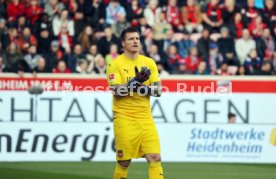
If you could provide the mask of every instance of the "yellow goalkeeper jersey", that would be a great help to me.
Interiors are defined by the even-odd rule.
[[[160,80],[156,64],[152,59],[142,55],[138,55],[135,59],[129,59],[124,53],[115,59],[110,62],[107,66],[107,79],[109,86],[115,85],[126,84],[131,79],[135,76],[135,65],[140,72],[142,66],[145,66],[151,70],[151,74],[149,79],[142,84],[148,85],[148,86],[152,83],[160,81]],[[150,104],[150,98],[148,95],[144,96],[140,96],[134,92],[132,96],[128,95],[123,97],[113,97],[113,106],[114,118],[121,118],[131,120],[148,120],[152,118]]]

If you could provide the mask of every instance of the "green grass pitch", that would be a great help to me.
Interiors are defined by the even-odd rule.
[[[112,179],[115,163],[109,162],[26,162],[10,163],[0,162],[0,179]],[[242,164],[198,163],[163,163],[163,167],[165,172],[165,179],[276,179],[276,164]],[[131,164],[129,172],[129,179],[147,179],[147,164],[144,162],[135,162]]]

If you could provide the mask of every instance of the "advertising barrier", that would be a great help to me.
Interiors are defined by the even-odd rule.
[[[161,140],[162,160],[172,162],[222,162],[255,163],[276,163],[276,146],[276,125],[272,126],[261,125],[220,124],[216,125],[204,124],[188,124],[158,123],[157,126]],[[100,161],[115,161],[114,142],[112,127],[112,123],[31,123],[6,123],[0,126],[0,139],[1,143],[0,150],[1,150],[0,161],[79,161],[83,160]]]
[[[248,93],[216,94],[208,93],[185,93],[169,92],[163,94],[161,98],[151,98],[152,113],[156,122],[165,123],[227,123],[227,114],[230,112],[237,114],[237,123],[254,124],[276,124],[276,113],[275,109],[276,103],[276,95],[262,93],[258,94]],[[34,121],[39,122],[112,122],[112,96],[111,92],[63,92],[59,91],[53,92],[45,92],[39,96],[31,95],[25,91],[2,91],[0,95],[0,121],[13,122],[30,122]]]
[[[151,98],[152,113],[158,128],[161,141],[162,161],[188,162],[230,162],[253,163],[276,163],[276,146],[276,115],[275,111],[276,101],[276,79],[271,78],[195,77],[172,77],[162,80],[163,88],[163,94],[161,98]],[[83,160],[100,161],[115,161],[113,132],[112,93],[108,88],[104,77],[73,76],[52,76],[43,75],[39,77],[27,76],[23,78],[12,75],[2,75],[0,79],[0,161],[79,161]],[[229,112],[236,114],[237,118],[236,124],[227,124],[227,116]],[[39,86],[45,91],[40,94],[31,94],[27,91],[34,86]]]

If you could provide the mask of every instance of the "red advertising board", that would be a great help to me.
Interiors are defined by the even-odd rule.
[[[220,92],[247,93],[276,93],[276,78],[270,77],[229,77],[207,76],[209,77],[201,76],[173,76],[162,79],[163,92],[201,92],[205,93],[214,92]],[[31,86],[35,86],[40,85],[46,90],[51,91],[63,91],[61,90],[84,91],[90,90],[99,91],[104,91],[108,90],[107,82],[104,76],[99,77],[95,76],[85,75],[40,75],[35,77],[31,75],[27,75],[23,77],[19,77],[15,75],[5,75],[1,74],[0,79],[0,91],[15,91],[28,90]]]

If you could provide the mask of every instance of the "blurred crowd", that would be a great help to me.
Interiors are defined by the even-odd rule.
[[[276,52],[275,48],[276,36],[276,0],[166,0],[53,0],[0,0],[0,73],[6,72],[23,73],[68,73],[91,74],[105,74],[106,64],[117,57],[122,51],[120,36],[121,31],[128,26],[134,26],[140,31],[142,46],[141,53],[150,57],[156,62],[161,76],[173,74],[218,75],[276,75]]]

